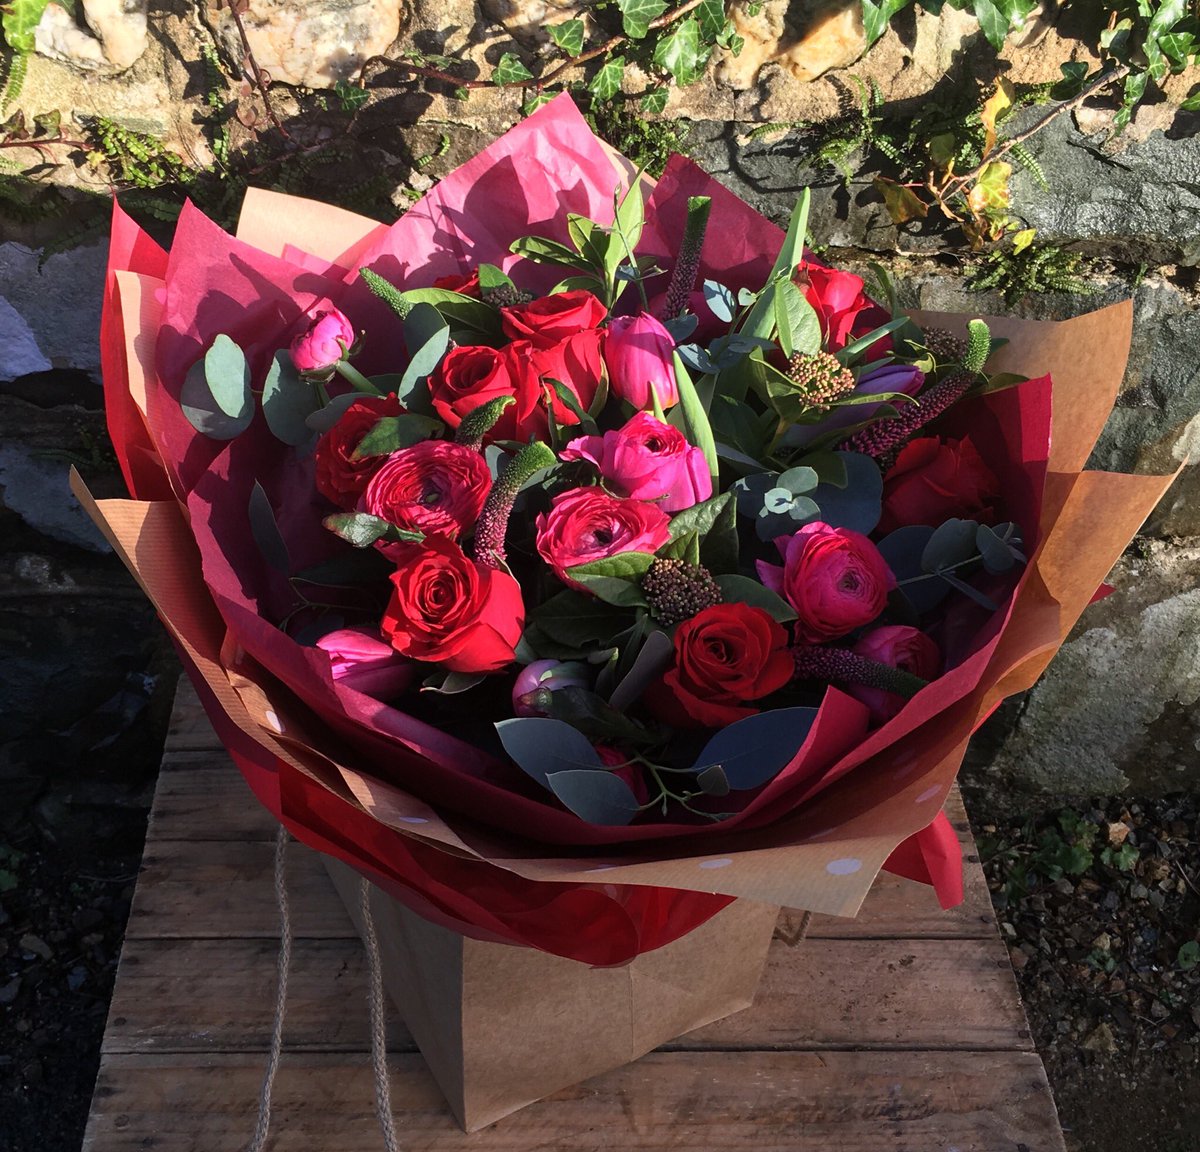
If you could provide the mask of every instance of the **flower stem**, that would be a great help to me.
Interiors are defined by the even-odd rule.
[[[383,393],[366,377],[345,360],[339,360],[335,366],[337,373],[347,380],[356,391],[380,397]]]

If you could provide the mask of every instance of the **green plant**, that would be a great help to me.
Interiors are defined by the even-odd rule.
[[[1013,305],[1031,293],[1061,292],[1079,295],[1092,293],[1094,289],[1082,276],[1085,271],[1084,258],[1078,253],[1068,251],[1056,246],[1033,243],[1032,228],[1017,233],[1011,245],[986,253],[979,261],[968,283],[972,291],[1000,290],[1007,305]]]
[[[106,117],[99,116],[89,119],[88,128],[97,145],[88,158],[94,161],[107,161],[118,183],[128,187],[145,189],[158,188],[165,185],[188,184],[195,176],[195,172],[182,157],[166,148],[161,141],[150,135],[132,130]]]
[[[594,131],[620,151],[636,165],[656,177],[661,174],[671,154],[682,151],[688,132],[687,122],[672,120],[650,120],[640,113],[635,102],[618,97],[604,101],[593,101],[585,114]]]
[[[0,5],[0,31],[9,54],[2,79],[3,84],[0,88],[0,113],[4,112],[16,100],[23,84],[29,58],[35,47],[34,33],[49,0],[9,0],[6,4]]]

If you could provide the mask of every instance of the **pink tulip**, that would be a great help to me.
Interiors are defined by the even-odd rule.
[[[297,370],[303,373],[316,373],[330,370],[343,358],[345,350],[355,342],[356,334],[352,324],[347,317],[334,307],[317,312],[306,330],[291,342],[290,353]]]
[[[618,317],[610,322],[604,349],[604,355],[610,378],[610,387],[617,396],[640,410],[652,407],[651,388],[664,410],[678,403],[679,395],[673,364],[674,341],[665,327],[649,313],[642,313],[633,317]]]
[[[542,691],[553,691],[568,687],[588,688],[587,672],[582,664],[561,662],[550,658],[531,662],[518,675],[513,687],[512,698],[515,715],[526,717],[547,715],[538,705],[538,694]]]
[[[342,628],[317,639],[317,646],[330,656],[331,671],[335,681],[348,688],[379,699],[388,699],[401,694],[409,685],[413,677],[413,665],[393,649],[381,636],[376,628]]]

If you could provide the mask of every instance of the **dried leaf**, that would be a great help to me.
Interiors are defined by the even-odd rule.
[[[895,224],[899,225],[916,218],[925,218],[930,206],[920,199],[912,189],[882,177],[875,177],[874,186],[883,198],[889,215]]]
[[[981,120],[985,130],[984,156],[988,155],[996,145],[996,123],[999,115],[1013,104],[1013,88],[1008,80],[1002,77],[996,81],[996,89],[983,106],[981,113]]]

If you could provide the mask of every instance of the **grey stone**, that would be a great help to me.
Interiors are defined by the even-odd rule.
[[[17,442],[0,442],[0,484],[3,488],[3,505],[19,515],[32,528],[53,539],[100,553],[110,552],[110,546],[71,494],[68,483],[69,463],[40,453],[28,445]]]
[[[55,367],[83,369],[99,376],[99,329],[107,255],[107,240],[50,256],[39,269],[39,253],[15,242],[0,244],[0,292],[27,325],[44,357]],[[0,362],[0,380],[44,369],[45,365],[26,368],[25,372],[9,374],[8,365]],[[0,333],[3,329],[4,315],[0,311]]]
[[[11,380],[24,375],[48,370],[52,366],[42,353],[35,336],[26,320],[4,297],[0,295],[0,378]]]
[[[1040,241],[1068,244],[1135,265],[1179,264],[1192,267],[1200,261],[1200,137],[1194,135],[1195,117],[1182,113],[1179,120],[1192,119],[1191,131],[1183,122],[1172,129],[1171,139],[1161,130],[1152,131],[1143,141],[1123,141],[1104,132],[1085,136],[1067,116],[1060,116],[1028,142],[1028,149],[1045,172],[1048,187],[1043,188],[1032,173],[1015,164],[1012,185],[1013,200],[1027,225],[1037,229]],[[1033,108],[1014,123],[1014,131],[1045,111]]]

